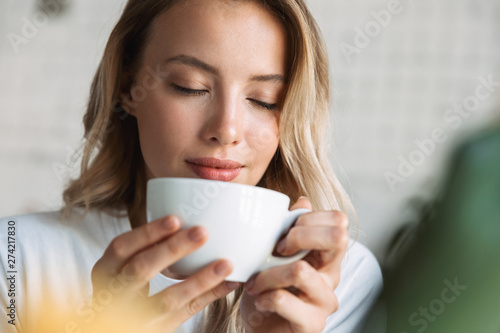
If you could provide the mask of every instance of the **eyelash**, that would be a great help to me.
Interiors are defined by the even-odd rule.
[[[192,95],[199,96],[204,94],[207,92],[204,90],[195,90],[182,87],[172,83],[172,87],[178,92],[184,95]],[[262,102],[257,100],[252,99],[248,99],[251,101],[258,105],[258,106],[267,110],[273,111],[278,110],[278,105],[276,104],[270,104]]]

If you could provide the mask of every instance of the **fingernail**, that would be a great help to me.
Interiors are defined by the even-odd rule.
[[[226,261],[222,261],[215,266],[214,270],[217,275],[224,276],[228,274],[231,270],[232,268],[230,264]]]
[[[233,290],[239,287],[240,283],[239,282],[229,281],[225,281],[225,285],[228,290]]]
[[[198,227],[196,227],[189,231],[188,236],[191,241],[196,242],[200,240],[204,237],[204,233],[202,229]]]
[[[285,239],[284,239],[280,241],[277,246],[277,251],[282,254],[284,254],[286,249],[286,243]]]

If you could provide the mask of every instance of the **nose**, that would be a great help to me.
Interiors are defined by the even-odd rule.
[[[241,142],[243,129],[243,115],[239,111],[237,98],[234,93],[233,96],[220,94],[211,104],[211,106],[208,111],[206,120],[203,129],[203,137],[205,141],[223,146],[228,145],[236,145]]]

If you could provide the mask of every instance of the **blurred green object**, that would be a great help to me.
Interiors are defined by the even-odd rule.
[[[442,200],[437,204],[433,214],[424,219],[417,227],[411,243],[391,269],[386,272],[384,290],[365,327],[364,332],[369,333],[385,332],[390,333],[449,333],[500,333],[500,130],[481,135],[461,146],[454,156],[450,173],[442,192]]]

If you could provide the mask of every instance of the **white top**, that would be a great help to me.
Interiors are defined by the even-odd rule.
[[[82,219],[61,220],[59,211],[14,216],[0,219],[0,305],[2,314],[0,318],[0,331],[5,333],[18,332],[37,332],[46,317],[39,318],[41,309],[59,311],[72,310],[83,320],[90,318],[92,287],[90,276],[93,267],[113,238],[132,229],[126,216],[118,218],[98,210],[92,210]],[[362,245],[352,241],[343,262],[340,282],[335,292],[339,301],[339,309],[328,318],[324,332],[347,333],[360,331],[365,317],[376,299],[382,286],[382,275],[377,261],[370,251]],[[154,294],[180,281],[159,274],[150,282],[150,295]],[[176,332],[194,332],[195,320],[200,319],[198,315],[185,322]],[[70,321],[60,332],[77,332]],[[14,325],[7,322],[15,316]],[[82,210],[76,208],[75,212],[81,214]],[[16,308],[12,310],[12,300]]]

